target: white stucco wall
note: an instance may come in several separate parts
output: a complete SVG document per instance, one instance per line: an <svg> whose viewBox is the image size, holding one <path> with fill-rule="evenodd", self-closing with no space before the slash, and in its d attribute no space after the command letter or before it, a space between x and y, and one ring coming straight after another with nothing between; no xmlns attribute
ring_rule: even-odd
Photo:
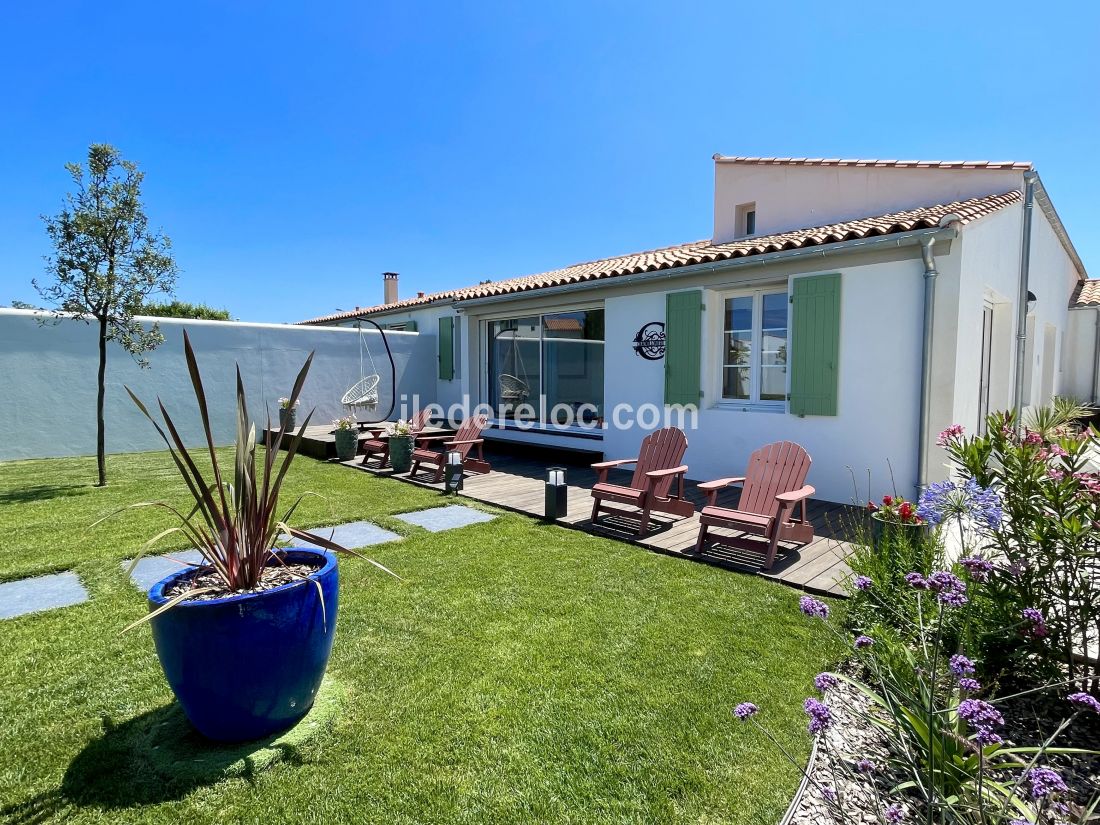
<svg viewBox="0 0 1100 825"><path fill-rule="evenodd" d="M218 443L231 443L235 433L235 362L240 366L253 416L261 427L268 412L277 421L277 398L288 394L298 370L311 350L316 353L302 396L300 415L315 407L314 422L325 423L345 413L339 398L360 378L359 337L354 329L158 319L166 342L149 354L150 368L142 370L117 344L110 345L107 376L106 431L108 452L160 449L164 445L124 391L126 384L150 406L160 396L189 443L199 443L202 434L183 356L182 331L186 329L197 352ZM33 312L0 308L0 460L87 454L94 453L97 348L95 328L71 318L41 325ZM397 368L398 392L435 400L435 343L414 333L387 333ZM366 333L380 375L380 414L388 404L389 366L378 333Z"/></svg>
<svg viewBox="0 0 1100 825"><path fill-rule="evenodd" d="M1098 400L1097 391L1094 381L1097 355L1096 351L1097 329L1100 322L1100 308L1092 307L1068 311L1067 332L1065 343L1066 360L1063 375L1063 392L1084 402L1094 402Z"/></svg>
<svg viewBox="0 0 1100 825"><path fill-rule="evenodd" d="M720 333L723 288L717 285L705 291L707 341L703 361L705 395L695 430L688 431L690 477L701 480L742 474L752 450L783 438L803 445L814 458L809 480L817 489L819 498L847 503L857 495L853 487L853 471L862 496L867 495L868 470L872 476L873 495L891 491L891 465L898 491L911 495L916 475L916 434L918 422L921 326L920 306L923 267L914 259L799 271L796 276L840 271L842 276L840 359L838 415L800 417L783 412L754 410L724 405L716 396L720 366ZM606 393L609 407L621 401L636 405L663 399L664 362L645 362L633 352L630 342L639 325L645 321L665 319L665 292L607 298ZM646 431L636 426L621 430L608 428L603 442L606 458L634 457Z"/></svg>
<svg viewBox="0 0 1100 825"><path fill-rule="evenodd" d="M936 368L953 374L950 422L942 417L932 420L935 428L958 422L971 431L978 425L983 304L990 303L994 308L994 340L990 410L1007 409L1013 405L1013 380L1016 358L1015 339L1018 307L1022 220L1022 205L1011 206L966 227L961 238L961 273L950 273L943 284L945 297L953 294L955 331L953 363L946 359L938 360ZM1034 308L1028 317L1024 409L1047 403L1054 394L1074 394L1081 381L1066 371L1083 358L1076 350L1082 343L1070 335L1068 303L1077 282L1077 271L1042 210L1034 208L1029 286L1036 297Z"/></svg>
<svg viewBox="0 0 1100 825"><path fill-rule="evenodd" d="M795 165L753 165L715 161L714 239L720 242L732 240L737 234L736 206L751 202L756 203L756 234L760 235L826 224L970 198L1002 193L1015 189L1022 191L1022 171L986 170L799 166Z"/></svg>

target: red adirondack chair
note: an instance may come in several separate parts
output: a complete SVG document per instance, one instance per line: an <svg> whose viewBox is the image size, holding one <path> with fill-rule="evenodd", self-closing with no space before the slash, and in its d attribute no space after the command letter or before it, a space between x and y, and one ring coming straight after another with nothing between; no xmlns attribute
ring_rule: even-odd
<svg viewBox="0 0 1100 825"><path fill-rule="evenodd" d="M684 477L689 467L680 463L689 444L683 431L672 426L651 433L642 441L639 458L600 462L590 465L598 474L597 482L592 489L594 501L591 519L595 523L601 511L607 509L601 504L604 500L632 505L640 509L639 537L648 533L650 512L655 511L689 518L694 512L694 504L684 499ZM606 483L609 469L635 463L635 471L629 484L624 486ZM677 483L677 493L669 494L674 479Z"/></svg>
<svg viewBox="0 0 1100 825"><path fill-rule="evenodd" d="M697 554L705 551L709 527L726 528L765 537L769 542L764 569L770 569L774 563L779 540L806 544L814 539L813 527L806 517L806 501L815 491L814 487L804 483L811 464L811 457L799 444L782 441L759 448L750 457L745 477L726 478L699 484L699 489L707 493L707 502L700 514L700 527L696 548ZM719 491L728 485L742 483L741 495L736 509L716 506L716 498ZM796 506L800 508L799 518L793 517Z"/></svg>
<svg viewBox="0 0 1100 825"><path fill-rule="evenodd" d="M437 436L421 436L416 439L417 446L412 453L412 465L409 476L415 476L421 464L435 465L434 483L440 482L443 477L447 452L456 451L462 453L464 470L469 470L480 473L488 473L492 470L490 464L484 460L482 432L488 420L486 415L476 415L466 419L454 436L443 435ZM442 447L442 452L428 448L428 444L436 444ZM477 458L468 455L475 446Z"/></svg>
<svg viewBox="0 0 1100 825"><path fill-rule="evenodd" d="M382 438L378 435L384 431L386 427L368 427L367 430L372 437L360 443L360 448L363 452L362 464L367 465L371 457L375 455L380 455L379 469L388 465L389 457L390 442L388 438ZM417 411L409 421L410 429L410 434L415 435L421 431L430 422L430 409L426 408Z"/></svg>

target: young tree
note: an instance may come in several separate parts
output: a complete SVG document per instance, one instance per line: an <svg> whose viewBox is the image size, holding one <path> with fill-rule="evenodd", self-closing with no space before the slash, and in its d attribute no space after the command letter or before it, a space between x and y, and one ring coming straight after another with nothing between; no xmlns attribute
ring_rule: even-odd
<svg viewBox="0 0 1100 825"><path fill-rule="evenodd" d="M106 484L104 405L108 341L116 341L144 367L149 364L143 356L164 341L157 326L147 329L133 318L152 293L172 293L177 272L168 237L150 230L141 199L141 186L144 176L135 163L123 159L118 149L106 144L92 144L88 151L87 172L77 163L66 164L77 191L66 195L64 209L54 217L42 216L55 252L46 258L48 272L53 279L47 284L32 281L41 296L54 305L55 315L76 314L98 327L97 459L99 487Z"/></svg>

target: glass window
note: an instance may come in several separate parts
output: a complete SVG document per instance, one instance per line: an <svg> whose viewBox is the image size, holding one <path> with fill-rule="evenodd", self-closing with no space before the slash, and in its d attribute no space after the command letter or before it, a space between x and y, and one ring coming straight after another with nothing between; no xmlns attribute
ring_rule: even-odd
<svg viewBox="0 0 1100 825"><path fill-rule="evenodd" d="M749 402L781 402L787 399L787 339L788 297L786 292L770 292L726 298L723 335L722 392L724 398Z"/></svg>
<svg viewBox="0 0 1100 825"><path fill-rule="evenodd" d="M593 309L489 322L488 374L490 402L500 417L513 420L540 421L544 423L593 425L598 423L603 414L603 359L604 310Z"/></svg>

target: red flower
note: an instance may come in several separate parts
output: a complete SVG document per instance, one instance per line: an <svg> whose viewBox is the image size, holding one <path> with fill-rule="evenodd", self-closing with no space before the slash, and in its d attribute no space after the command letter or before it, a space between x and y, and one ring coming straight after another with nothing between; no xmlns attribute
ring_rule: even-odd
<svg viewBox="0 0 1100 825"><path fill-rule="evenodd" d="M870 512L876 512L879 508L871 501L867 501L867 510Z"/></svg>
<svg viewBox="0 0 1100 825"><path fill-rule="evenodd" d="M903 522L910 521L914 514L912 506L909 502L902 502L898 510L898 514Z"/></svg>
<svg viewBox="0 0 1100 825"><path fill-rule="evenodd" d="M882 501L885 506L889 507L893 502L893 498L889 495L884 495Z"/></svg>

